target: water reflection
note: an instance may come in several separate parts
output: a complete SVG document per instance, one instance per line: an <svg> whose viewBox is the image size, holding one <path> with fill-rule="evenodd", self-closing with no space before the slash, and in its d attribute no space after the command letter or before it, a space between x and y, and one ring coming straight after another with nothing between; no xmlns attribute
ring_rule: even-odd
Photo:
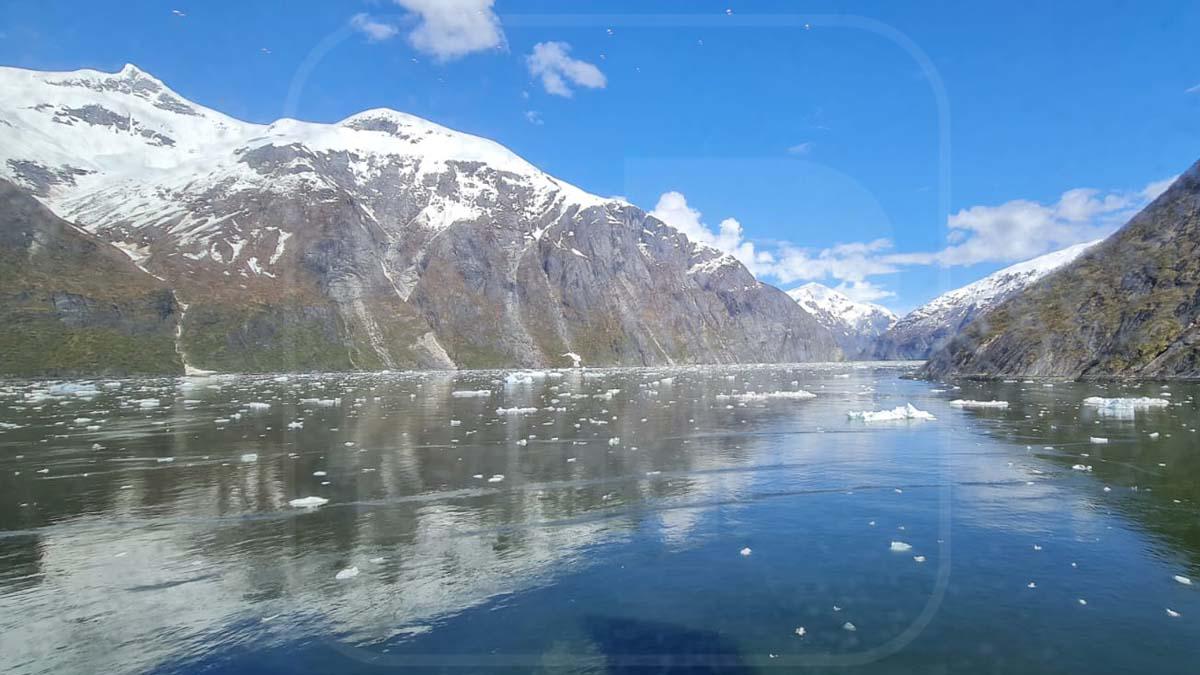
<svg viewBox="0 0 1200 675"><path fill-rule="evenodd" d="M1186 450L1196 418L1191 390L1174 389L1177 405L1129 420L1099 418L1079 405L1097 386L969 383L948 391L899 378L907 366L817 366L548 372L518 375L495 372L200 378L59 384L15 382L0 389L0 665L10 672L115 672L276 669L343 672L376 666L559 667L585 673L652 665L690 672L737 672L775 663L812 664L816 654L858 654L903 634L933 596L937 572L950 558L943 516L953 507L957 582L933 625L903 652L918 672L950 655L922 642L952 629L963 611L988 624L1012 619L985 609L1040 574L1049 597L1055 574L1024 558L1032 542L1067 538L1131 569L1175 565L1178 551L1197 559L1195 456ZM871 425L847 420L847 411L887 409L910 402L937 415L936 422ZM1162 549L1157 559L1127 558L1112 542L1113 510L1132 521L1121 535ZM1007 399L1008 410L956 410L950 398ZM728 399L729 393L814 392L814 399ZM296 509L287 504L300 496L328 499L319 509ZM1155 583L1138 591L1155 599L1177 590ZM682 650L707 658L645 662ZM1064 546L1037 564L1085 554ZM1168 600L1200 617L1194 597ZM1071 470L1085 452L1093 472ZM348 567L361 571L353 580L335 579ZM1091 594L1113 592L1097 577ZM1087 440L1101 434L1112 439L1102 447ZM897 555L892 540L914 547Z"/></svg>

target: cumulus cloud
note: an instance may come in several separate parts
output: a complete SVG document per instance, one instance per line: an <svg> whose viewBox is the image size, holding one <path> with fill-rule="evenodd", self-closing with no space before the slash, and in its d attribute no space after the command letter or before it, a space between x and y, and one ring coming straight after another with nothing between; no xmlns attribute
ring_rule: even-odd
<svg viewBox="0 0 1200 675"><path fill-rule="evenodd" d="M569 54L571 49L570 44L563 42L543 42L535 45L532 52L525 58L530 75L540 79L545 90L550 94L570 98L573 94L572 86L596 89L605 87L608 81L602 71L593 64L572 58Z"/></svg>
<svg viewBox="0 0 1200 675"><path fill-rule="evenodd" d="M524 114L525 119L531 124L538 126L545 124L539 112L535 110L527 110Z"/></svg>
<svg viewBox="0 0 1200 675"><path fill-rule="evenodd" d="M716 248L735 257L757 276L770 273L770 266L776 262L770 253L756 250L755 245L745 239L743 229L739 221L733 218L727 218L721 221L715 230L703 223L701 212L688 204L685 195L676 191L671 191L662 194L650 215L685 234L690 240Z"/></svg>
<svg viewBox="0 0 1200 675"><path fill-rule="evenodd" d="M499 19L493 10L494 0L392 0L396 4L409 11L416 21L416 25L407 36L409 43L416 49L441 61L450 61L476 52L504 46L505 38Z"/></svg>
<svg viewBox="0 0 1200 675"><path fill-rule="evenodd" d="M963 209L950 216L947 223L949 246L934 254L910 254L891 258L892 262L921 263L935 262L944 266L970 265L986 262L1017 262L1072 245L1104 237L1116 230L1133 215L1161 193L1173 182L1174 178L1150 183L1141 190L1130 192L1104 192L1089 188L1079 188L1065 191L1057 201L1049 204L1020 199L997 205L980 205Z"/></svg>
<svg viewBox="0 0 1200 675"><path fill-rule="evenodd" d="M360 13L353 16L350 21L350 26L365 35L369 41L374 42L383 41L391 38L399 33L399 29L395 26L385 22L374 19L367 14Z"/></svg>

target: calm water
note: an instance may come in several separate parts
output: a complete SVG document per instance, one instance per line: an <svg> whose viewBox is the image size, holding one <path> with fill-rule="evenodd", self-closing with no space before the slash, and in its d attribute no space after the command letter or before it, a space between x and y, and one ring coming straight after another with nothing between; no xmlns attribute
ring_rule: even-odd
<svg viewBox="0 0 1200 675"><path fill-rule="evenodd" d="M1200 656L1200 426L1194 385L964 384L960 391L902 378L905 366L841 366L557 372L517 383L496 372L257 377L0 384L0 672L443 672L815 672L904 673L1197 672ZM1080 406L1084 396L1164 396L1173 405L1120 418ZM848 411L890 409L910 402L937 420L869 424L847 419ZM948 404L955 398L1008 401L1008 410L965 410ZM727 398L721 395L801 390L817 398ZM330 500L315 510L288 506L302 496Z"/></svg>

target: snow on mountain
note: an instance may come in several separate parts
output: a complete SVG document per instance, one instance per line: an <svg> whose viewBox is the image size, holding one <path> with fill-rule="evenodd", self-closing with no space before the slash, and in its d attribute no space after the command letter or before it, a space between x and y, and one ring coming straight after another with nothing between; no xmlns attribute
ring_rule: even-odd
<svg viewBox="0 0 1200 675"><path fill-rule="evenodd" d="M0 176L31 192L58 216L113 244L178 293L182 339L200 366L221 369L259 369L541 364L573 351L589 363L668 364L676 358L717 361L829 359L837 355L830 336L781 292L756 281L735 258L699 244L624 201L598 197L546 174L496 142L449 129L392 109L367 110L330 125L283 118L267 125L244 122L189 101L152 76L129 64L115 74L89 70L56 73L0 68ZM765 340L776 352L756 350Z"/></svg>
<svg viewBox="0 0 1200 675"><path fill-rule="evenodd" d="M1007 267L973 283L943 294L908 314L878 340L874 356L885 359L924 359L958 334L972 319L995 306L1049 274L1073 261L1085 251L1099 243L1099 240L1076 245Z"/></svg>
<svg viewBox="0 0 1200 675"><path fill-rule="evenodd" d="M819 323L831 331L847 358L858 358L870 355L875 339L894 325L899 318L892 312L880 305L855 301L840 292L818 283L808 283L787 292L799 305L815 317Z"/></svg>

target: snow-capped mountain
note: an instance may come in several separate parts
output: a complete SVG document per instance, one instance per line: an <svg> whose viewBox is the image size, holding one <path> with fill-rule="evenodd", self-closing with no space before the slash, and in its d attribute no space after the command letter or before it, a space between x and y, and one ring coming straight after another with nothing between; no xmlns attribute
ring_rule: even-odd
<svg viewBox="0 0 1200 675"><path fill-rule="evenodd" d="M831 331L846 357L851 359L871 356L876 339L895 324L899 318L892 312L880 305L855 301L836 290L815 282L787 291L788 295L823 325Z"/></svg>
<svg viewBox="0 0 1200 675"><path fill-rule="evenodd" d="M954 338L972 319L1016 294L1052 272L1070 263L1100 241L1093 241L1076 245L1007 267L966 286L945 293L903 317L876 342L875 357L882 359L924 359Z"/></svg>
<svg viewBox="0 0 1200 675"><path fill-rule="evenodd" d="M115 245L174 290L181 310L179 347L191 366L223 370L256 370L531 365L571 365L562 354L577 353L585 365L808 360L836 358L832 337L779 290L758 282L733 258L695 242L626 202L594 196L548 175L496 143L389 109L370 110L329 125L285 119L266 125L246 123L189 101L135 66L113 73L84 70L57 74L0 67L0 175L35 195L57 215Z"/></svg>

